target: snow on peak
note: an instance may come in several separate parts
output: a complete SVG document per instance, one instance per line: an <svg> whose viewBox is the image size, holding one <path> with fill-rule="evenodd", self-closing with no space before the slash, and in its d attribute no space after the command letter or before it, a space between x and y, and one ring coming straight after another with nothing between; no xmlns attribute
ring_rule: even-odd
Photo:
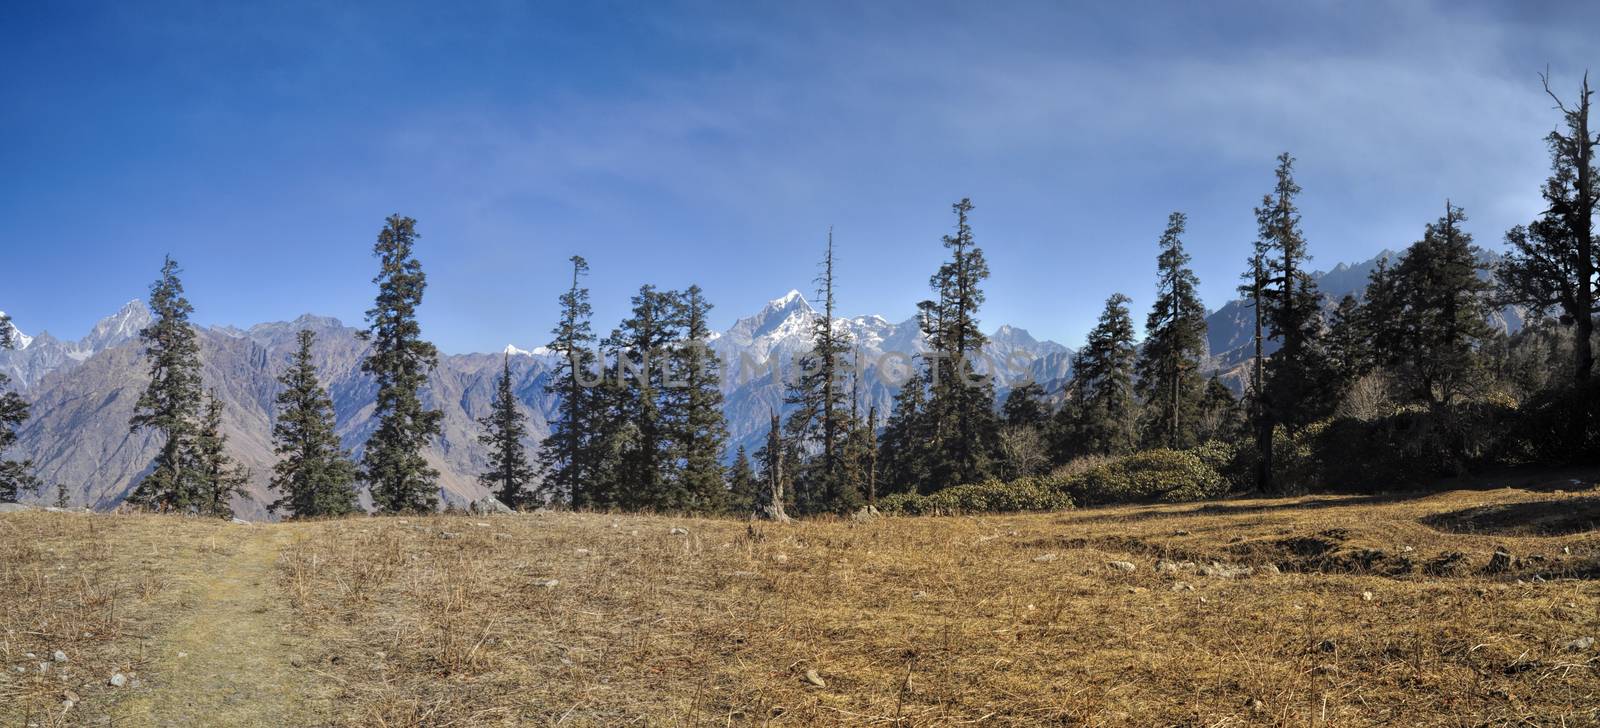
<svg viewBox="0 0 1600 728"><path fill-rule="evenodd" d="M503 353L510 356L520 356L541 357L550 353L550 349L545 346L538 346L531 350L527 350L519 348L514 345L509 344L503 349Z"/></svg>
<svg viewBox="0 0 1600 728"><path fill-rule="evenodd" d="M33 337L27 335L20 330L13 322L7 321L6 324L10 329L13 344L16 350L25 350L32 343ZM4 311L0 311L0 317L5 317Z"/></svg>
<svg viewBox="0 0 1600 728"><path fill-rule="evenodd" d="M783 296L769 301L768 308L782 309L786 308L798 301L803 304L807 303L802 293L796 289L792 289Z"/></svg>

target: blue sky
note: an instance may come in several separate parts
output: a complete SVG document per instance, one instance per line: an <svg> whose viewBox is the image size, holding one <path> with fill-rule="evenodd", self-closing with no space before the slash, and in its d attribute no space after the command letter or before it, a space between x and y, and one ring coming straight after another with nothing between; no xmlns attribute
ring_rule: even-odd
<svg viewBox="0 0 1600 728"><path fill-rule="evenodd" d="M199 323L245 325L318 312L356 324L372 298L370 244L387 213L416 216L430 285L422 311L425 333L449 353L545 343L572 253L591 260L597 331L611 329L639 284L705 287L721 328L794 287L810 292L828 226L834 225L842 312L909 318L939 260L953 200L972 197L976 236L991 261L985 328L1007 323L1076 346L1113 290L1133 295L1140 319L1151 298L1156 241L1171 210L1189 214L1188 245L1209 306L1229 299L1255 230L1251 209L1270 185L1273 156L1286 149L1298 157L1306 234L1320 268L1409 244L1450 200L1466 208L1479 244L1498 249L1504 229L1533 216L1548 163L1542 137L1557 121L1536 77L1548 65L1565 92L1595 58L1596 5L1421 3L890 3L756 2L698 3L163 3L11 3L0 26L0 304L24 330L73 338L147 288L166 252L180 260Z"/></svg>

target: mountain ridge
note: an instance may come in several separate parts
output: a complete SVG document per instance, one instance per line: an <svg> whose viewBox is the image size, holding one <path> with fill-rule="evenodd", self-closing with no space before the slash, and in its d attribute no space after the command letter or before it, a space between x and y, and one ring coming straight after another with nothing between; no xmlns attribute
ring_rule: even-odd
<svg viewBox="0 0 1600 728"><path fill-rule="evenodd" d="M137 332L151 320L145 303L135 298L75 342L64 342L42 331L17 350L0 352L0 368L33 405L33 416L19 432L18 453L35 461L37 472L48 483L66 486L71 503L112 508L130 491L154 454L156 443L148 433L129 433L126 422L147 379ZM305 327L319 334L313 357L335 403L337 430L345 446L358 454L372 428L373 384L359 369L368 344L357 337L358 330L333 317L305 313L290 322L261 322L242 329L230 326L198 327L206 382L224 401L231 453L252 472L246 494L234 507L248 517L263 517L267 481L273 461L270 434L278 374L288 364L297 331ZM424 454L441 475L441 497L459 505L486 494L475 481L487 458L476 438L476 420L486 412L503 361L512 368L513 388L529 423L529 448L547 436L556 401L543 392L558 358L546 345L525 349L510 345L498 352L441 355L423 396L444 414L444 434ZM801 292L793 289L709 337L706 345L726 364L722 385L730 435L729 452L740 445L752 450L761 446L771 413L785 411L786 382L798 359L809 349L816 310ZM879 426L889 413L907 362L927 349L915 317L896 323L878 314L835 318L831 325L849 336L861 364L850 383L862 417L876 411ZM993 376L1000 402L1013 386L1030 379L1057 393L1070 377L1073 349L1053 341L1037 339L1024 329L1007 324L995 328L976 367ZM1238 373L1251 354L1252 313L1241 300L1231 300L1207 316L1208 371L1218 372L1237 393L1243 386ZM1326 304L1360 289L1378 262L1398 256L1385 250L1374 258L1315 274ZM1521 326L1521 311L1506 309L1497 323L1509 332ZM37 500L53 499L54 492L33 496Z"/></svg>

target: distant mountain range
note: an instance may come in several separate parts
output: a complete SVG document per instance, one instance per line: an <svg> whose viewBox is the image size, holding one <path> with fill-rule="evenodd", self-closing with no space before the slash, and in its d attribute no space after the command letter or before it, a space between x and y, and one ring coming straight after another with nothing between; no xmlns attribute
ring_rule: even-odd
<svg viewBox="0 0 1600 728"><path fill-rule="evenodd" d="M159 444L150 433L130 433L126 423L148 379L137 334L152 318L144 303L135 299L97 324L87 336L69 343L44 332L30 337L18 330L19 349L0 352L0 369L33 404L32 418L22 428L16 453L34 460L38 474L51 490L35 498L53 501L55 485L64 485L72 503L110 509L123 500L147 468ZM357 454L372 429L374 386L358 369L368 345L356 337L357 330L331 318L306 315L290 322L258 324L247 329L216 327L199 330L205 381L226 404L225 425L233 455L252 472L246 496L237 500L234 509L246 518L263 518L273 457L270 436L277 376L288 365L299 329L317 331L316 363L335 404L338 434ZM486 413L503 357L509 357L516 393L529 419L530 448L547 436L556 401L544 392L557 356L543 346L525 350L510 345L503 352L441 356L425 395L429 405L444 412L443 433L425 455L440 472L441 498L460 505L487 492L475 481L486 461L475 420ZM731 446L760 447L771 412L783 410L784 386L797 355L809 348L815 311L798 291L791 291L713 336L708 344L728 366L723 385ZM880 422L886 418L910 357L927 349L914 318L896 324L878 315L836 319L832 325L849 336L863 364L857 396L862 417L875 407ZM1070 377L1071 348L1049 341L1038 341L1022 329L1002 325L991 334L980 368L993 375L1001 398L1018 382L1031 379L1057 391ZM1251 351L1252 311L1240 301L1230 301L1208 317L1210 365L1238 388L1238 370ZM1360 289L1379 258L1394 256L1387 251L1377 258L1317 275L1320 288L1331 301ZM1510 331L1521 325L1521 317L1508 308L1499 322Z"/></svg>
<svg viewBox="0 0 1600 728"><path fill-rule="evenodd" d="M0 353L0 367L33 405L32 416L21 431L16 453L34 460L37 474L52 489L34 499L52 501L56 484L64 485L73 504L109 509L122 501L146 470L159 444L151 433L130 433L126 423L148 379L137 334L152 318L144 303L136 300L99 322L88 336L70 343L46 334L19 337L19 349ZM301 328L316 331L315 361L334 402L339 436L358 454L373 427L373 384L358 370L367 347L354 329L334 319L307 315L290 322L258 324L247 329L216 327L199 330L205 381L225 403L225 425L232 454L252 472L246 495L233 505L244 518L263 518L273 458L270 434L278 375L287 366ZM530 448L547 436L556 401L544 393L557 356L542 346L527 351L511 345L497 354L442 355L425 394L428 405L444 412L442 435L425 455L440 472L441 498L459 505L486 494L475 479L486 463L475 420L487 412L503 356L511 363L515 391L529 420ZM784 385L797 355L808 349L815 312L800 293L792 291L712 337L709 345L729 365L724 387L733 446L759 447L771 412L783 408ZM900 375L895 371L879 372L878 361L885 352L900 352L887 363L894 370L925 348L914 320L893 324L879 316L835 320L834 325L849 334L866 365L858 392L862 416L875 406L881 419L887 415ZM1067 378L1070 350L1053 342L1039 342L1019 328L998 328L989 347L1000 389L1027 375L1046 382ZM779 382L770 376L775 362Z"/></svg>

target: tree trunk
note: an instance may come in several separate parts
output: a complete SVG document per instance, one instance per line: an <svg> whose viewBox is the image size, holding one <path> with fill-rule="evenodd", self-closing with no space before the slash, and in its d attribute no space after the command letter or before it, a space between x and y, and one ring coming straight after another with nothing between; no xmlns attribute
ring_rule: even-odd
<svg viewBox="0 0 1600 728"><path fill-rule="evenodd" d="M1254 345L1253 398L1255 437L1258 456L1256 479L1258 490L1265 492L1272 491L1273 458L1272 445L1272 425L1267 416L1267 409L1264 405L1264 367L1262 313L1261 308L1264 284L1263 259L1258 255L1255 261L1255 273L1252 288L1252 296L1254 308Z"/></svg>
<svg viewBox="0 0 1600 728"><path fill-rule="evenodd" d="M1593 150L1589 133L1590 92L1586 75L1582 86L1577 113L1577 128L1574 134L1577 150L1577 197L1578 209L1574 217L1574 233L1578 247L1577 264L1578 283L1576 321L1576 363L1575 378L1580 384L1590 378L1594 362L1592 347L1593 323L1593 217L1595 205L1592 174Z"/></svg>
<svg viewBox="0 0 1600 728"><path fill-rule="evenodd" d="M792 519L785 513L784 504L783 471L785 458L781 440L774 436L769 442L769 455L770 461L768 469L770 496L770 502L757 512L756 516L782 523L789 523ZM771 417L771 431L774 435L779 432L780 423L778 414L773 413Z"/></svg>

